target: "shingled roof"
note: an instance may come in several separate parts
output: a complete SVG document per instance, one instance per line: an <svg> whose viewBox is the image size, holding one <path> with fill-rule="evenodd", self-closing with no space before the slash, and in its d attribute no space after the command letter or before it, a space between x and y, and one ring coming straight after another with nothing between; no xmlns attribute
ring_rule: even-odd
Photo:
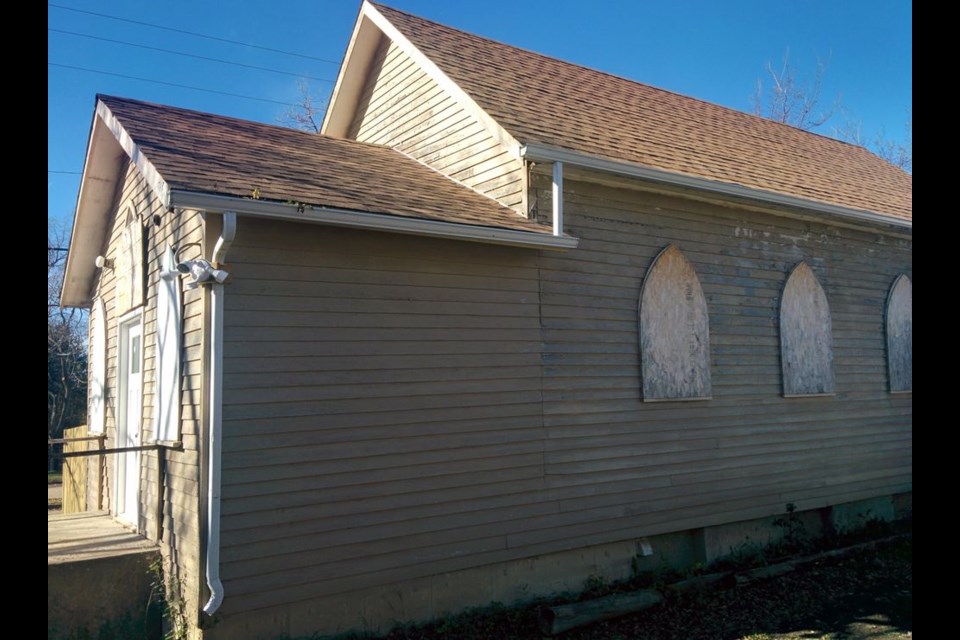
<svg viewBox="0 0 960 640"><path fill-rule="evenodd" d="M863 148L748 114L490 40L381 5L373 5L395 28L521 144L543 144L588 155L717 182L908 220L912 219L912 176Z"/></svg>
<svg viewBox="0 0 960 640"><path fill-rule="evenodd" d="M230 196L280 202L294 202L320 208L326 207L543 234L550 234L550 229L524 217L497 202L467 188L391 148L303 132L281 127L123 98L100 95L98 100L105 105L172 191Z"/></svg>

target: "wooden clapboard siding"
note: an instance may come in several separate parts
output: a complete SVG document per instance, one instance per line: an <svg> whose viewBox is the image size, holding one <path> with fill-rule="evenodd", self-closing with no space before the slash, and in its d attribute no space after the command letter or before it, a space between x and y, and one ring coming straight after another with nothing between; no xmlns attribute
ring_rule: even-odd
<svg viewBox="0 0 960 640"><path fill-rule="evenodd" d="M227 594L224 615L546 553L782 513L787 501L808 509L911 489L911 396L887 394L883 324L884 299L895 274L911 271L911 241L635 190L569 181L566 213L568 232L581 238L580 249L557 254L339 229L326 229L243 219L230 256L225 318L222 572ZM696 269L708 303L713 400L699 402L641 403L636 309L643 278L654 256L673 242ZM786 276L800 259L812 266L827 293L833 325L837 394L828 398L782 398L777 311ZM550 203L546 184L538 181L531 202Z"/></svg>
<svg viewBox="0 0 960 640"><path fill-rule="evenodd" d="M565 527L547 517L544 528L512 537L517 545L550 539L560 546L585 538L597 540L626 523L644 532L675 524L708 525L716 512L733 521L781 512L787 501L807 508L911 489L911 399L887 394L882 323L885 294L897 273L912 271L912 246L909 240L627 189L571 181L566 186L565 229L582 240L579 248L566 254L541 256L546 486L569 491L586 485L591 493L562 501L564 510L584 516L575 526ZM642 404L636 326L639 294L646 271L659 250L675 243L698 273L709 307L713 400L697 403ZM782 288L792 267L802 259L808 261L826 291L832 318L838 395L828 398L782 398L777 311ZM551 195L546 177L537 176L533 197L546 219ZM603 505L612 510L609 518L585 515ZM663 486L635 488L637 480L666 482Z"/></svg>
<svg viewBox="0 0 960 640"><path fill-rule="evenodd" d="M168 562L166 570L180 581L184 590L180 597L194 603L199 596L200 574L199 568L200 528L199 422L202 416L202 362L203 304L202 291L184 291L184 351L181 404L183 449L141 453L140 509L139 532L151 539L157 538L157 503L162 497L161 549ZM168 243L181 246L203 240L202 220L196 212L167 212L133 165L128 163L117 193L103 255L109 259L116 259L121 238L124 214L129 207L144 224L146 285L142 312L144 358L143 377L142 439L145 444L153 440L155 364L156 292L161 255ZM115 301L116 276L112 269L101 269L92 294L104 300L107 349L105 384L105 427L108 449L117 443L118 338L119 322ZM116 454L106 458L105 507L112 508ZM159 485L158 458L164 456L163 487ZM188 247L183 257L196 257ZM154 225L153 216L159 216L160 226Z"/></svg>
<svg viewBox="0 0 960 640"><path fill-rule="evenodd" d="M882 325L883 299L894 273L910 270L910 242L637 192L575 183L568 198L568 229L583 239L582 250L556 255L344 230L300 228L245 220L233 249L226 312L223 573L230 595L224 610L255 609L452 570L629 538L776 514L790 501L809 508L909 489L911 469L911 400L886 394ZM640 404L637 304L643 274L658 250L675 242L699 274L709 306L714 400L701 403ZM776 309L789 269L802 258L814 266L828 294L834 325L838 393L835 398L782 399Z"/></svg>
<svg viewBox="0 0 960 640"><path fill-rule="evenodd" d="M374 58L369 76L348 136L361 141L390 146L403 152L456 180L522 213L523 195L523 165L480 121L443 89L412 59L389 40L384 39Z"/></svg>
<svg viewBox="0 0 960 640"><path fill-rule="evenodd" d="M224 614L249 608L251 596L286 585L322 582L349 557L358 564L348 575L369 573L364 556L411 554L406 564L411 566L436 534L467 550L482 547L489 523L503 527L527 514L557 509L541 499L543 475L538 254L526 250L351 230L271 223L242 218L228 259L232 279L225 294L224 410L222 568L225 590Z"/></svg>

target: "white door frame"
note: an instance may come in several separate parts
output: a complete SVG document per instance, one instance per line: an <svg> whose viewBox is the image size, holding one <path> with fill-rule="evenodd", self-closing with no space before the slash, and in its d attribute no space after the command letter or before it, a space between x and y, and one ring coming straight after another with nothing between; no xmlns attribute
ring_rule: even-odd
<svg viewBox="0 0 960 640"><path fill-rule="evenodd" d="M118 327L118 355L117 374L118 386L116 416L116 446L120 448L142 445L142 404L144 344L143 336L142 315L140 309L121 318ZM116 455L114 504L116 517L135 526L139 526L140 451L120 452Z"/></svg>

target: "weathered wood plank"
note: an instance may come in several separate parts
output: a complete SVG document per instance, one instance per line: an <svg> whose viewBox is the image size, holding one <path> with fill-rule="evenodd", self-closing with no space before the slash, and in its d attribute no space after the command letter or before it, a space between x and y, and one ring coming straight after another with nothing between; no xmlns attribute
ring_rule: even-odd
<svg viewBox="0 0 960 640"><path fill-rule="evenodd" d="M785 396L831 394L837 389L833 365L833 341L830 308L825 294L812 270L804 262L800 262L791 273L783 290L780 307L780 337L783 372L783 392Z"/></svg>
<svg viewBox="0 0 960 640"><path fill-rule="evenodd" d="M900 275L891 287L886 306L886 338L889 384L890 392L901 392L912 391L912 283L906 275Z"/></svg>

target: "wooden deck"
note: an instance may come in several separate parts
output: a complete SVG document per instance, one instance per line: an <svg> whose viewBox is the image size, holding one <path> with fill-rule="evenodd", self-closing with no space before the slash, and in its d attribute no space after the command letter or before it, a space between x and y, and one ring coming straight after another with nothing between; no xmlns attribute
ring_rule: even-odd
<svg viewBox="0 0 960 640"><path fill-rule="evenodd" d="M115 520L106 512L85 512L74 514L60 514L48 515L48 565L113 557L132 554L157 552L157 546L124 526Z"/></svg>
<svg viewBox="0 0 960 640"><path fill-rule="evenodd" d="M105 630L112 630L112 637L140 637L158 639L162 637L161 614L153 596L154 566L160 555L158 547L125 527L106 512L86 512L82 513L48 515L48 638L104 637Z"/></svg>

